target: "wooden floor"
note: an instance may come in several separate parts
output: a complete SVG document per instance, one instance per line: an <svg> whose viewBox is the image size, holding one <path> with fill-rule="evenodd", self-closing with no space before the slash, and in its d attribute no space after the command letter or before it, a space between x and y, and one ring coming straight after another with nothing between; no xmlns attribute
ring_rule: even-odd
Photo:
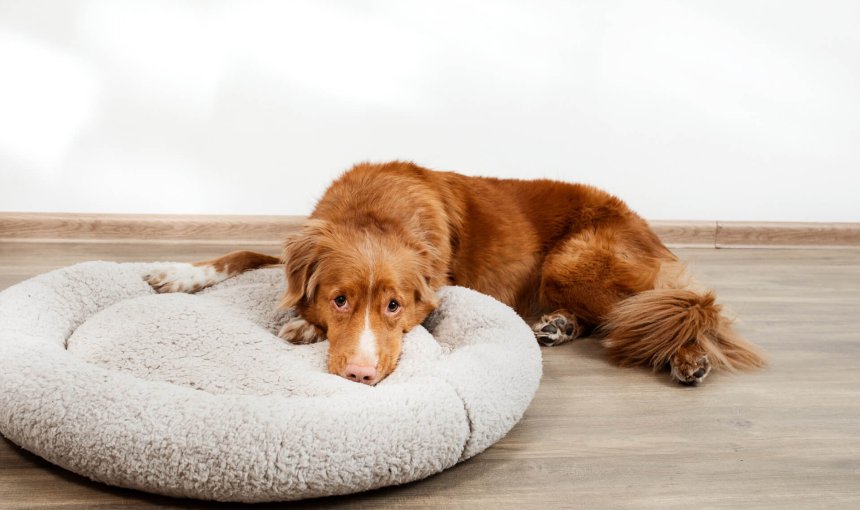
<svg viewBox="0 0 860 510"><path fill-rule="evenodd" d="M677 249L703 281L711 283L739 318L739 329L768 351L770 366L760 372L738 375L714 374L700 387L690 388L671 383L667 375L636 369L619 369L608 366L595 342L586 340L543 350L545 373L539 392L523 420L504 439L479 456L427 480L357 495L302 502L296 507L395 508L441 507L498 508L860 508L860 250ZM0 508L151 508L163 506L210 507L209 503L167 498L104 486L62 470L0 438ZM125 261L190 260L212 257L234 248L212 245L148 244L60 244L0 243L0 288L63 265L94 259Z"/></svg>

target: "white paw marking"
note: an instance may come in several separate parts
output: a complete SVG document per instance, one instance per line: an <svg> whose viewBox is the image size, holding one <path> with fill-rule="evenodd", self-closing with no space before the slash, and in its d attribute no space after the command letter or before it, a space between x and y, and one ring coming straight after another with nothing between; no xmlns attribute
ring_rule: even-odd
<svg viewBox="0 0 860 510"><path fill-rule="evenodd" d="M295 317L284 324L281 328L278 334L279 337L291 343L300 345L316 343L322 340L319 329L314 326L301 317Z"/></svg>
<svg viewBox="0 0 860 510"><path fill-rule="evenodd" d="M214 266L208 265L197 266L189 263L178 263L169 267L153 271L143 277L157 292L162 293L180 292L193 293L225 280L231 276L228 270L218 272Z"/></svg>

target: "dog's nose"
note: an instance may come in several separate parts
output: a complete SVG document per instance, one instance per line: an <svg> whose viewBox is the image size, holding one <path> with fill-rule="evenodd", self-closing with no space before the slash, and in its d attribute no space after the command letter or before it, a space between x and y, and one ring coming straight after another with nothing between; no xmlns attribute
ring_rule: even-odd
<svg viewBox="0 0 860 510"><path fill-rule="evenodd" d="M344 377L353 381L371 385L376 382L376 374L377 376L376 368L372 366L366 366L354 364L348 364L344 370Z"/></svg>

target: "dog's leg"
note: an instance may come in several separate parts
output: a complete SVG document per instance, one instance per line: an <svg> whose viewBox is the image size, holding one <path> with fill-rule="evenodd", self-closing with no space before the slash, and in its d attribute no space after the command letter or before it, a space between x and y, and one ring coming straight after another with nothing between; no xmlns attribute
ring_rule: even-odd
<svg viewBox="0 0 860 510"><path fill-rule="evenodd" d="M555 346L572 340L579 337L582 333L583 329L576 317L567 310L561 309L544 315L531 326L537 340L541 345L548 346Z"/></svg>
<svg viewBox="0 0 860 510"><path fill-rule="evenodd" d="M221 257L207 261L192 263L177 263L165 268L159 269L145 275L144 279L159 293L181 292L193 293L237 275L243 272L269 265L276 265L281 263L280 258L248 251L237 251Z"/></svg>
<svg viewBox="0 0 860 510"><path fill-rule="evenodd" d="M296 315L283 325L280 330L278 336L283 339L293 344L302 345L315 343L324 340L325 336L321 329L310 323L300 316Z"/></svg>
<svg viewBox="0 0 860 510"><path fill-rule="evenodd" d="M617 275L612 274L612 261L605 259L613 255L592 232L571 237L559 243L545 259L542 266L539 293L540 306L545 311L555 310L544 315L532 325L537 341L543 345L557 345L582 336L601 322L601 318L619 301L635 291L618 283Z"/></svg>
<svg viewBox="0 0 860 510"><path fill-rule="evenodd" d="M643 365L658 368L668 364L673 378L684 384L696 384L706 378L716 360L698 342L697 328L701 328L695 317L687 318L687 307L712 311L706 296L700 297L689 291L674 290L656 294L654 288L661 274L661 259L643 254L635 244L625 241L622 236L595 231L576 235L564 241L546 258L542 269L541 300L546 309L562 308L567 314L550 314L533 326L538 341L545 345L553 345L567 340L551 333L560 329L555 322L566 325L566 316L573 316L583 324L601 326L600 331L607 335L602 344L609 349L610 357L622 366ZM683 284L682 279L673 273L671 283ZM688 292L691 305L683 298L688 296L677 292ZM551 335L542 336L543 328Z"/></svg>

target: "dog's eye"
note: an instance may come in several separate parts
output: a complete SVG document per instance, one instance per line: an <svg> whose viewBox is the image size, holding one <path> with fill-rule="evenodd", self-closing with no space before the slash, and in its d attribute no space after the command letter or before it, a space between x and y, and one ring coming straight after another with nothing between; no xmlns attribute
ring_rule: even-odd
<svg viewBox="0 0 860 510"><path fill-rule="evenodd" d="M387 310L390 313L395 313L400 307L400 305L396 300L392 300L388 303Z"/></svg>
<svg viewBox="0 0 860 510"><path fill-rule="evenodd" d="M346 306L347 300L346 296L344 295L337 295L339 296L335 297L333 301L335 305L339 308L343 308Z"/></svg>

